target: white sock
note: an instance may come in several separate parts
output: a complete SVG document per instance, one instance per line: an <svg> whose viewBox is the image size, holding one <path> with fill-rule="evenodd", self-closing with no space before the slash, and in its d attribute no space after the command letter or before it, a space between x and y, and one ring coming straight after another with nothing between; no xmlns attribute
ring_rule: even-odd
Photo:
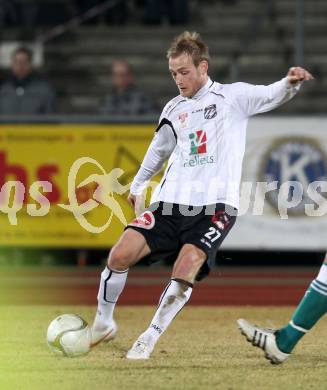
<svg viewBox="0 0 327 390"><path fill-rule="evenodd" d="M179 279L172 279L162 294L155 314L148 329L139 337L149 342L154 346L163 332L164 332L175 317L188 301L191 295L193 286L192 284Z"/></svg>
<svg viewBox="0 0 327 390"><path fill-rule="evenodd" d="M97 299L98 299L98 306L97 311L94 322L93 327L98 330L106 329L111 323L113 319L113 312L117 301L125 285L128 273L128 269L125 271L114 271L106 267L101 274L100 286L99 287Z"/></svg>
<svg viewBox="0 0 327 390"><path fill-rule="evenodd" d="M325 284L327 284L327 264L323 263L321 267L317 277L316 278L316 279Z"/></svg>

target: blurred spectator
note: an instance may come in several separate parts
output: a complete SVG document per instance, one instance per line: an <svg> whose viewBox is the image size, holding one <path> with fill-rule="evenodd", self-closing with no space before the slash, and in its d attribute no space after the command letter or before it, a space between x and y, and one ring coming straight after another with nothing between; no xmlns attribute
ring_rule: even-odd
<svg viewBox="0 0 327 390"><path fill-rule="evenodd" d="M149 98L135 85L134 78L131 68L128 62L124 60L115 60L112 65L111 69L112 87L112 92L105 97L104 103L100 110L102 114L121 115L135 115L150 114L155 112L155 106L150 98Z"/></svg>
<svg viewBox="0 0 327 390"><path fill-rule="evenodd" d="M147 24L160 24L162 20L163 16L167 16L170 24L173 25L177 25L186 24L189 19L189 0L145 0L145 17L144 22Z"/></svg>
<svg viewBox="0 0 327 390"><path fill-rule="evenodd" d="M11 75L3 81L0 87L0 115L15 115L24 114L29 115L54 113L55 109L55 94L53 89L48 82L39 77L33 70L32 61L32 53L29 49L21 47L15 50L12 59Z"/></svg>

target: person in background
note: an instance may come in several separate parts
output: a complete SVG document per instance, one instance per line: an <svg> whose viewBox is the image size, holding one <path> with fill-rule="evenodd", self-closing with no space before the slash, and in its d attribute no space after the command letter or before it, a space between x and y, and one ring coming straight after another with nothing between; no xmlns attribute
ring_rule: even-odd
<svg viewBox="0 0 327 390"><path fill-rule="evenodd" d="M114 60L111 67L112 91L105 96L104 103L100 109L101 114L114 115L138 115L151 114L155 112L155 105L152 100L148 97L136 86L134 76L131 68L129 64L126 60Z"/></svg>
<svg viewBox="0 0 327 390"><path fill-rule="evenodd" d="M0 115L27 115L50 114L55 112L56 99L54 90L50 84L35 73L32 63L33 59L32 51L27 48L21 47L14 51L12 59L11 70L11 74L3 82L0 87Z"/></svg>

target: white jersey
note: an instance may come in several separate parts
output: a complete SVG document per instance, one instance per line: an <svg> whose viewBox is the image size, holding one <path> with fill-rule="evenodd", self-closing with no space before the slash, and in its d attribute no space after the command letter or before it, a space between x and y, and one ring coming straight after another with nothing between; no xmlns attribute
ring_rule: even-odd
<svg viewBox="0 0 327 390"><path fill-rule="evenodd" d="M300 87L299 82L295 87L289 84L286 77L279 81L267 86L257 86L244 83L220 84L208 79L207 83L191 98L177 96L166 105L161 115L158 127L140 168L131 185L130 192L135 195L141 194L151 177L160 170L165 161L169 158L167 166L161 181L153 193L151 203L159 201L194 206L201 206L218 203L223 203L239 208L239 190L246 137L246 127L250 116L272 110L292 98Z"/></svg>

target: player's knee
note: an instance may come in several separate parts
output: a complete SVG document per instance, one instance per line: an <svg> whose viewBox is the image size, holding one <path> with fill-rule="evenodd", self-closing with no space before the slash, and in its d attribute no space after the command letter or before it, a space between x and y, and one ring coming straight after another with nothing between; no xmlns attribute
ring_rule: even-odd
<svg viewBox="0 0 327 390"><path fill-rule="evenodd" d="M183 275L192 275L197 272L205 260L205 254L199 253L199 251L195 250L189 250L188 252L183 255L175 266L174 269L174 274L175 274L179 277L183 277Z"/></svg>
<svg viewBox="0 0 327 390"><path fill-rule="evenodd" d="M199 253L199 251L195 249L189 251L183 256L182 261L190 267L190 268L197 267L203 264L203 263L205 259L205 254L203 253Z"/></svg>
<svg viewBox="0 0 327 390"><path fill-rule="evenodd" d="M128 269L130 265L130 257L127 252L125 248L123 248L120 246L116 246L114 247L113 247L109 255L108 262L108 266L109 268L114 270L121 271Z"/></svg>

